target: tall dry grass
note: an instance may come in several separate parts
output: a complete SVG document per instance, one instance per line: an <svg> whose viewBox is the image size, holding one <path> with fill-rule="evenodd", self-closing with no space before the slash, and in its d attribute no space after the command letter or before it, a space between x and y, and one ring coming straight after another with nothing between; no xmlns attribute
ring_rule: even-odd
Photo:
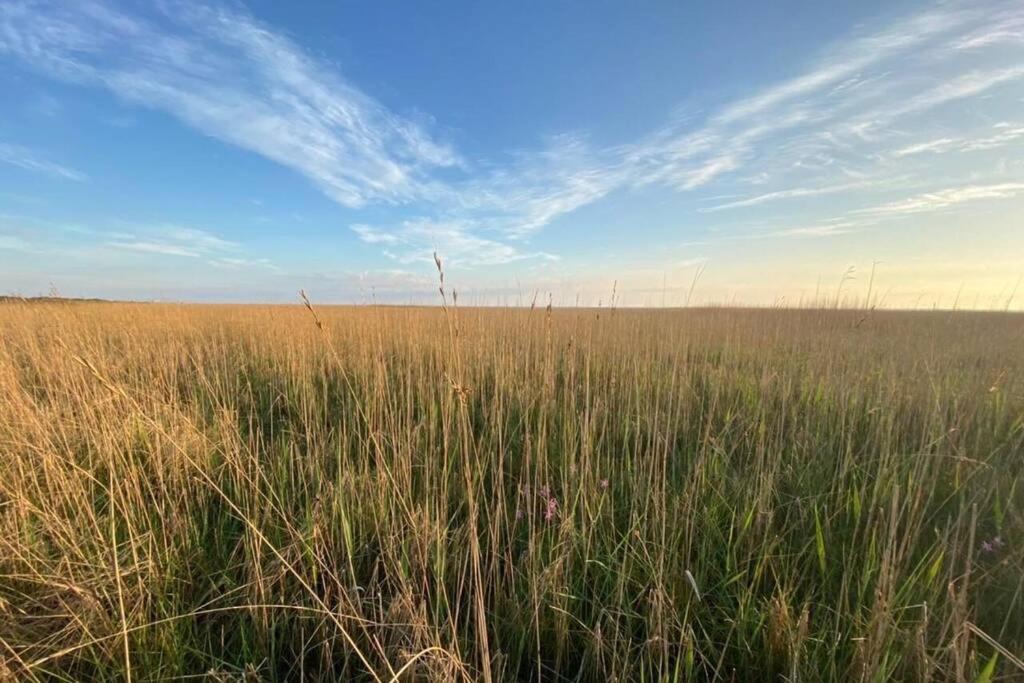
<svg viewBox="0 0 1024 683"><path fill-rule="evenodd" d="M448 295L445 309L337 308L9 303L0 308L0 673L19 680L160 680L199 675L215 680L767 680L987 680L1024 675L1024 350L1024 315L827 310L585 310L459 309Z"/></svg>

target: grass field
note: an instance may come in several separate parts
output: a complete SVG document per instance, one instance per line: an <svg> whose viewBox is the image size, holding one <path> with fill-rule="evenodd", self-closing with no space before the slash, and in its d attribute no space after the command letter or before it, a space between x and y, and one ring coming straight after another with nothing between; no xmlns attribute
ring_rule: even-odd
<svg viewBox="0 0 1024 683"><path fill-rule="evenodd" d="M148 680L207 677L211 680L716 680L985 681L1023 678L1024 626L1024 314L840 310L632 310L458 309L446 309L11 303L0 306L0 680Z"/></svg>

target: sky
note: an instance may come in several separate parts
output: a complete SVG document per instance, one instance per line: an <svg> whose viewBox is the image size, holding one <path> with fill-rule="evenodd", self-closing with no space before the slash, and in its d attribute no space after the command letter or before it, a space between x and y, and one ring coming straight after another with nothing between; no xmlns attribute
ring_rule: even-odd
<svg viewBox="0 0 1024 683"><path fill-rule="evenodd" d="M206 1L4 0L0 4L0 293L182 301L295 302L300 288L322 303L438 303L435 251L462 303L526 306L535 299L561 305L673 306L714 304L801 305L838 297L888 307L1024 309L1024 4L1018 0L805 2L627 3L607 0L488 3Z"/></svg>

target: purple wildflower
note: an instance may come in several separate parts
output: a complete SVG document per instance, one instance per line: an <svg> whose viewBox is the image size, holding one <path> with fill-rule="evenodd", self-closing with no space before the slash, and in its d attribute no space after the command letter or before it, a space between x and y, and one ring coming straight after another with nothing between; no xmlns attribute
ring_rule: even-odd
<svg viewBox="0 0 1024 683"><path fill-rule="evenodd" d="M600 481L600 488L603 490L607 490L609 486L609 481L606 477Z"/></svg>
<svg viewBox="0 0 1024 683"><path fill-rule="evenodd" d="M558 501L554 498L548 498L545 509L544 514L545 521L551 522L557 514L558 508Z"/></svg>
<svg viewBox="0 0 1024 683"><path fill-rule="evenodd" d="M981 551L985 554L991 554L1005 546L1005 543L999 534L991 539L981 543Z"/></svg>

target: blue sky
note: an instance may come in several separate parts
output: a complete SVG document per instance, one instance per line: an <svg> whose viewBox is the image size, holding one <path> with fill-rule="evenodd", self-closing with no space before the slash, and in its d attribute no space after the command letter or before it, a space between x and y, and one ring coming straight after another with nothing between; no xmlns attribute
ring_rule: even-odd
<svg viewBox="0 0 1024 683"><path fill-rule="evenodd" d="M624 305L681 305L699 273L693 302L796 303L837 290L863 296L872 266L882 306L1005 307L1024 271L1024 6L1019 2L702 3L540 2L512 3L150 2L4 0L0 12L0 288L15 293L206 301L294 301L300 287L322 301L434 302L434 250L445 260L448 280L469 302L511 304L549 295L559 304L607 302L614 287Z"/></svg>

